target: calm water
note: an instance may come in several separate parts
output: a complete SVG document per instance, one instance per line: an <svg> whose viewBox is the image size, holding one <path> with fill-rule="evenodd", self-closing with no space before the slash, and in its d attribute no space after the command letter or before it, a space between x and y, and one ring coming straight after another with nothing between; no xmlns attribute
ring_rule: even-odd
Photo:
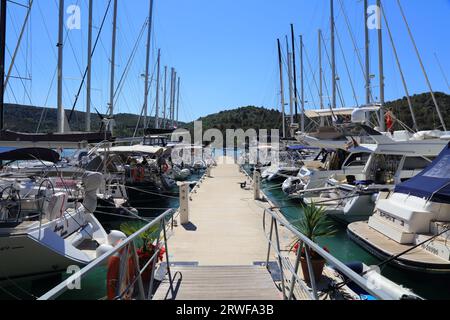
<svg viewBox="0 0 450 320"><path fill-rule="evenodd" d="M418 294L427 299L450 299L450 276L436 276L410 272L389 267L385 267L382 274L399 284L412 289ZM368 265L378 265L379 260L351 241L347 236L345 225L335 223L338 233L332 237L320 240L320 245L327 247L333 255L345 263L358 261L362 261ZM68 275L63 275L54 278L31 282L27 281L0 284L0 299L34 299L52 288ZM99 299L105 296L106 280L106 270L103 266L91 273L81 284L82 290L75 290L68 292L60 298L64 299ZM287 200L277 183L264 183L263 187L265 192L282 211L285 216L292 221L298 219L302 214L300 203L294 200ZM178 207L178 200L174 199L151 200L145 207L152 208L173 208ZM141 212L141 214L150 217L155 217L162 211L149 209ZM122 223L128 221L114 221L112 227L118 227ZM194 176L191 180L199 179ZM218 156L223 152L217 152Z"/></svg>
<svg viewBox="0 0 450 320"><path fill-rule="evenodd" d="M382 270L382 274L395 282L413 290L417 294L427 299L450 299L450 276L443 276L423 274L402 270L387 266ZM346 227L338 222L334 223L338 233L330 238L323 239L319 242L321 246L326 246L335 257L345 263L361 261L368 265L378 265L381 261L373 256L348 238L346 231ZM265 192L277 206L282 208L283 214L292 221L298 219L302 214L299 200L287 200L280 188L277 188L277 183L264 183Z"/></svg>

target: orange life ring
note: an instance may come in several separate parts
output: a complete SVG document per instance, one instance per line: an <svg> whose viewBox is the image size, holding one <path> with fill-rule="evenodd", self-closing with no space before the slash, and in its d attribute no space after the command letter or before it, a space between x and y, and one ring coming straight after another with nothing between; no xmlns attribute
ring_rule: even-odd
<svg viewBox="0 0 450 320"><path fill-rule="evenodd" d="M122 300L131 300L133 292L133 288L128 289L123 296L121 291L126 289L133 282L136 275L136 267L133 258L129 256L128 260L128 264L125 266L126 270L126 274L124 277L124 282L120 284L121 265L121 261L124 257L123 250L113 256L109 258L108 264L107 275L107 300L115 300L120 294Z"/></svg>

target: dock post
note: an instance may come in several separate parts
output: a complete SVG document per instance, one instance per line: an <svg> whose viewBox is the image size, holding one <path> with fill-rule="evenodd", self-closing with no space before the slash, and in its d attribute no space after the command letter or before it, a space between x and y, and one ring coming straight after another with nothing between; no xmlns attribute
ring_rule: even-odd
<svg viewBox="0 0 450 320"><path fill-rule="evenodd" d="M254 172L253 182L254 196L254 200L260 200L261 198L261 194L260 190L261 184L261 174L256 169Z"/></svg>
<svg viewBox="0 0 450 320"><path fill-rule="evenodd" d="M180 223L181 225L185 225L190 223L189 214L189 184L187 183L183 183L179 185L180 195Z"/></svg>
<svg viewBox="0 0 450 320"><path fill-rule="evenodd" d="M211 174L212 168L213 167L209 166L207 168L206 176L209 178L211 178Z"/></svg>

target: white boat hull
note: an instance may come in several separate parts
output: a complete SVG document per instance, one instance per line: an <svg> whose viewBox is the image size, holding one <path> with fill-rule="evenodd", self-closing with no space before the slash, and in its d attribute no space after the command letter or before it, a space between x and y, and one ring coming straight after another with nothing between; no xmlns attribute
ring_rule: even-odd
<svg viewBox="0 0 450 320"><path fill-rule="evenodd" d="M0 280L34 276L40 276L57 272L63 272L70 266L74 265L78 266L82 266L90 262L87 256L85 260L80 254L77 258L64 254L65 246L64 240L54 243L56 246L52 248L26 234L14 236L0 236Z"/></svg>

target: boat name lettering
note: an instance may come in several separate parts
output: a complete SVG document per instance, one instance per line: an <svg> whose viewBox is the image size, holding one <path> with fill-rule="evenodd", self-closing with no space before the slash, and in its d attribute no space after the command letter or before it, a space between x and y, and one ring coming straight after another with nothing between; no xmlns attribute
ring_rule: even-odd
<svg viewBox="0 0 450 320"><path fill-rule="evenodd" d="M435 248L431 247L427 245L423 245L422 248L431 253L435 255L439 255L439 250Z"/></svg>

